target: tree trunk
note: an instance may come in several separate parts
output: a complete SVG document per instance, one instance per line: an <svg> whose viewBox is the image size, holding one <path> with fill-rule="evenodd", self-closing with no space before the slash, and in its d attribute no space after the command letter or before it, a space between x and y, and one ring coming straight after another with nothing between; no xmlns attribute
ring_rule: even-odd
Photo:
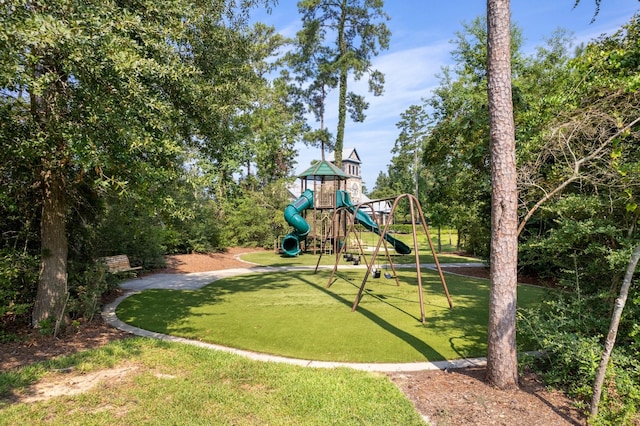
<svg viewBox="0 0 640 426"><path fill-rule="evenodd" d="M490 135L492 194L490 272L491 283L489 309L487 370L487 379L489 383L501 389L517 387L518 383L516 340L517 262L517 192L515 150L515 135L513 115L511 80L511 69L510 4L509 0L487 0L488 46L488 100L490 119Z"/></svg>
<svg viewBox="0 0 640 426"><path fill-rule="evenodd" d="M320 115L320 127L321 131L324 131L325 127L324 122L324 108L326 99L325 86L323 83L322 88L322 96L321 101L322 105ZM323 132L321 140L321 159L324 163L325 159L325 143L324 132Z"/></svg>
<svg viewBox="0 0 640 426"><path fill-rule="evenodd" d="M609 330L605 343L603 352L594 383L591 404L590 415L593 419L597 416L600 399L608 362L614 346L621 317L632 281L633 275L640 259L640 244L634 250L630 259L624 279L618 296L616 299Z"/></svg>
<svg viewBox="0 0 640 426"><path fill-rule="evenodd" d="M345 59L347 52L347 47L345 37L345 27L347 11L347 0L342 0L341 15L338 28L338 40L340 55L339 61L343 63L340 66L339 85L338 124L334 152L334 163L338 168L342 168L342 154L344 139L344 135L346 123L346 109L348 74L348 70L349 64Z"/></svg>
<svg viewBox="0 0 640 426"><path fill-rule="evenodd" d="M38 327L41 321L49 319L54 321L63 318L63 311L67 293L67 264L68 244L66 232L66 208L64 180L62 175L51 171L43 172L43 202L41 224L41 262L39 280L35 304L32 317L32 323L34 327Z"/></svg>
<svg viewBox="0 0 640 426"><path fill-rule="evenodd" d="M346 70L341 70L339 80L340 84L339 89L338 123L334 152L334 163L338 168L342 168L342 160L344 141L344 136L346 124L346 104L347 82L348 74Z"/></svg>

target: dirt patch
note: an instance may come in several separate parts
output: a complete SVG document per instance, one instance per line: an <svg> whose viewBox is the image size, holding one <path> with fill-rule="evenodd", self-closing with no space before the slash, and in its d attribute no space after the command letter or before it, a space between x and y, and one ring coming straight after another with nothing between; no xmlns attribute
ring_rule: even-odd
<svg viewBox="0 0 640 426"><path fill-rule="evenodd" d="M156 272L165 273L182 273L203 272L226 269L242 268L252 265L239 259L240 255L246 253L251 252L264 251L264 249L258 248L230 248L227 252L204 254L186 254L166 256L167 267Z"/></svg>
<svg viewBox="0 0 640 426"><path fill-rule="evenodd" d="M89 349L102 346L109 342L131 337L129 333L111 327L99 320L88 323L81 323L79 327L68 330L56 338L40 334L37 330L29 329L21 330L18 336L19 341L0 344L0 371L6 371L53 358L63 355L68 355Z"/></svg>
<svg viewBox="0 0 640 426"><path fill-rule="evenodd" d="M443 271L455 274L486 279L490 279L490 269L488 266L484 267L474 267L452 266L440 266ZM518 273L518 283L544 286L545 287L554 287L555 283L551 281L520 273Z"/></svg>
<svg viewBox="0 0 640 426"><path fill-rule="evenodd" d="M486 370L480 367L446 371L428 371L393 373L388 376L407 396L413 403L418 411L434 425L545 425L586 425L585 417L564 394L547 389L534 373L526 373L520 379L520 388L504 392L485 383ZM19 343L3 344L1 370L7 370L25 365L44 359L103 345L110 341L128 337L127 333L111 328L103 323L84 324L75 332L57 339L36 335ZM247 265L236 256L257 249L233 249L226 253L206 255L180 255L167 257L168 267L162 272L169 273L198 272L243 267ZM452 272L485 278L489 275L487 268L452 268ZM116 373L104 380L118 380ZM65 380L63 375L60 380Z"/></svg>
<svg viewBox="0 0 640 426"><path fill-rule="evenodd" d="M38 382L31 386L25 391L16 397L16 402L28 403L47 400L59 396L67 396L79 394L87 391L95 387L99 384L119 383L127 379L130 379L132 374L137 370L138 366L120 366L120 367L103 370L85 374L81 374L69 372L63 372L49 376L45 379Z"/></svg>
<svg viewBox="0 0 640 426"><path fill-rule="evenodd" d="M488 385L485 381L486 368L466 368L446 371L437 370L406 373L394 373L389 375L391 379L411 400L422 415L429 419L432 425L473 425L477 426L502 425L507 426L518 425L539 426L560 425L585 425L586 421L581 412L575 408L573 402L562 393L547 389L535 374L528 372L519 378L519 388L507 391L499 390Z"/></svg>

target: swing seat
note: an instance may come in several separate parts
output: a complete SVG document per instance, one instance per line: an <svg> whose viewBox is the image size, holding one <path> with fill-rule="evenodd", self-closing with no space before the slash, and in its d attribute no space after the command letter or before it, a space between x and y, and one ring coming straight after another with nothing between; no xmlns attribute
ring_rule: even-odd
<svg viewBox="0 0 640 426"><path fill-rule="evenodd" d="M360 257L358 255L357 257L353 257L352 259L353 261L353 265L359 265L360 261Z"/></svg>
<svg viewBox="0 0 640 426"><path fill-rule="evenodd" d="M393 276L389 273L387 271L384 275L386 279L391 279L392 277Z"/></svg>
<svg viewBox="0 0 640 426"><path fill-rule="evenodd" d="M378 269L374 269L373 272L373 278L380 278L381 274L381 271Z"/></svg>

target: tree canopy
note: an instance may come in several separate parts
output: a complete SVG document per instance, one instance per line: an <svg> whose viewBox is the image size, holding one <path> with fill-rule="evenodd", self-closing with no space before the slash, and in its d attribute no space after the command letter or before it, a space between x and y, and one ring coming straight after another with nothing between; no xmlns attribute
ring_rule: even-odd
<svg viewBox="0 0 640 426"><path fill-rule="evenodd" d="M261 99L266 99L267 81L261 73L264 61L279 42L273 33L261 26L251 29L247 26L247 9L255 2L188 2L176 0L160 4L151 1L74 3L62 0L44 3L27 1L4 3L0 12L2 53L0 67L3 157L3 199L31 202L41 247L41 270L33 320L34 325L51 318L60 319L68 290L67 275L69 242L67 225L74 216L98 207L95 201L110 193L141 197L160 206L169 200L163 190L179 177L189 152L195 150L216 167L222 181L236 171L239 149L238 140L251 141L252 148L242 150L253 155L248 161L256 161L265 176L286 174L292 157L291 148L273 147L266 132L260 132L260 138L250 137L267 117L254 101L259 88L265 88ZM283 117L289 112L280 112L277 119L270 119L269 128L295 125L295 119ZM273 162L281 164L277 173L272 167ZM17 202L7 209L22 209Z"/></svg>

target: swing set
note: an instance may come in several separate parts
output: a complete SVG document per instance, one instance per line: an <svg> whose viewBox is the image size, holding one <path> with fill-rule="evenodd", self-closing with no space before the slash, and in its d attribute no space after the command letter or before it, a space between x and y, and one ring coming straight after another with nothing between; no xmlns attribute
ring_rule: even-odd
<svg viewBox="0 0 640 426"><path fill-rule="evenodd" d="M417 276L419 300L421 312L421 323L426 323L422 283L422 267L419 256L417 232L418 220L422 226L431 250L434 260L450 309L452 309L453 305L441 267L420 205L416 197L410 194L403 194L395 197L370 201L353 206L341 207L334 211L334 217L331 223L344 228L344 238L336 254L334 266L326 287L330 287L334 281L335 274L342 258L357 265L363 260L366 266L366 272L352 307L352 313L356 310L362 297L362 293L370 276L374 278L380 278L382 272L380 266L376 261L380 253L380 248L384 247L384 255L392 272L390 274L385 264L384 278L388 279L395 278L396 286L400 285L394 264L387 245L391 243L398 253L409 254L412 249L389 235L389 229L390 221L386 221L382 230L375 215L373 221L364 218L361 208L366 207L374 211L373 204L381 202L390 202L394 200L388 217L392 217L400 201L408 199L411 218L413 241L413 249ZM371 261L367 260L364 247L355 226L357 223L361 224L379 236L371 257ZM350 253L350 248L348 244L350 235L355 235L357 254ZM317 272L324 250L321 250L315 270Z"/></svg>

